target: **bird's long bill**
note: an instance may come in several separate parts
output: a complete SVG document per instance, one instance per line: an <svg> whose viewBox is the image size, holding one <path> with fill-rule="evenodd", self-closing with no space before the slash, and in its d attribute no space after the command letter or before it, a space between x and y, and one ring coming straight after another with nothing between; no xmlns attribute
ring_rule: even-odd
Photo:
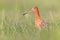
<svg viewBox="0 0 60 40"><path fill-rule="evenodd" d="M24 14L21 15L25 15L31 12L32 12L32 10L28 10L22 13Z"/></svg>

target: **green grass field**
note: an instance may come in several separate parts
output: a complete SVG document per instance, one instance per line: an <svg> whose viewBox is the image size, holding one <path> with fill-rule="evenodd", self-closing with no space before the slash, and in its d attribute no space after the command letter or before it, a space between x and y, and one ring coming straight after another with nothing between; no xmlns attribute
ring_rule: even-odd
<svg viewBox="0 0 60 40"><path fill-rule="evenodd" d="M60 40L60 0L0 0L0 40ZM40 30L36 29L34 25L34 13L33 12L28 14L24 16L22 15L24 11L31 9L33 6L37 6L39 9L40 14L42 19L46 20L46 21L48 24L47 28L48 26L49 28L49 30L44 29Z"/></svg>

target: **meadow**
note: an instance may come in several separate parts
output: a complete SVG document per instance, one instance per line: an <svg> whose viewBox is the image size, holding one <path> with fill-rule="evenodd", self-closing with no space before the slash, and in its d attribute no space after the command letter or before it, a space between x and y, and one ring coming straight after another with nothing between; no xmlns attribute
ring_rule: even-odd
<svg viewBox="0 0 60 40"><path fill-rule="evenodd" d="M60 40L60 0L0 0L0 40ZM22 14L25 13L23 12L30 9L34 6L37 6L39 9L40 14L42 19L46 20L46 21L48 24L47 28L48 26L49 28L47 31L45 28L41 30L36 29L34 25L34 21L35 19L33 11L32 13L27 12L29 13L23 16Z"/></svg>

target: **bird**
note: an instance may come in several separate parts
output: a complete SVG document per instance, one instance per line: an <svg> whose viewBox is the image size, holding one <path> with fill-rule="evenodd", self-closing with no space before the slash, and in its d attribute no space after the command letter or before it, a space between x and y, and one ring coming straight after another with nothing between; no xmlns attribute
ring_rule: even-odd
<svg viewBox="0 0 60 40"><path fill-rule="evenodd" d="M29 12L33 11L35 18L35 26L37 29L41 28L45 28L45 24L46 25L48 24L43 20L41 18L38 7L37 6L33 6L35 7L32 7L30 11L26 11ZM27 13L26 12L26 14L27 14ZM24 13L24 15L25 15L25 14Z"/></svg>

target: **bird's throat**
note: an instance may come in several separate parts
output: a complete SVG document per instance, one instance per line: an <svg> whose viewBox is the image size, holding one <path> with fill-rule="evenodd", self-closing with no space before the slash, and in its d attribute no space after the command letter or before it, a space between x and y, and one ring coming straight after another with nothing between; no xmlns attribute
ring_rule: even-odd
<svg viewBox="0 0 60 40"><path fill-rule="evenodd" d="M35 16L36 21L37 19L41 19L40 15L38 10L37 10L34 12Z"/></svg>

